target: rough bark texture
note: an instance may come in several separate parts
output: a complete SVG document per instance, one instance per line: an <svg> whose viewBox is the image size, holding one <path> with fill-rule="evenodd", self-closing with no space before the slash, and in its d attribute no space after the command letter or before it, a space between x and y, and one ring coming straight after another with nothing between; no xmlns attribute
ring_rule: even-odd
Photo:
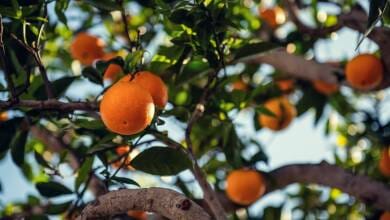
<svg viewBox="0 0 390 220"><path fill-rule="evenodd" d="M343 71L339 69L326 64L322 64L311 60L307 60L300 56L287 53L285 49L281 48L265 53L257 55L252 56L241 60L242 62L253 63L265 63L270 65L279 70L294 77L306 80L319 80L330 83L336 84L338 83L337 78L335 73Z"/></svg>
<svg viewBox="0 0 390 220"><path fill-rule="evenodd" d="M167 218L177 220L209 220L211 218L199 205L177 192L169 189L157 188L148 188L146 189L122 189L117 191L113 191L101 196L96 200L88 205L82 212L78 219L78 220L97 219L105 219L116 214L126 213L129 210L142 210L157 213Z"/></svg>
<svg viewBox="0 0 390 220"><path fill-rule="evenodd" d="M390 210L390 188L381 182L375 181L366 176L353 174L335 165L328 164L326 161L318 164L294 164L281 167L272 171L273 172L268 173L270 182L269 181L268 193L285 187L293 183L301 183L306 184L313 183L321 185L340 189L342 191L358 199L368 205L384 210Z"/></svg>

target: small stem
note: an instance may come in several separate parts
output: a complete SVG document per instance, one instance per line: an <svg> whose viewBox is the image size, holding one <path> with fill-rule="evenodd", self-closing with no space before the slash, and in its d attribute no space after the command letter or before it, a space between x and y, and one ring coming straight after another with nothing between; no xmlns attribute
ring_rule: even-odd
<svg viewBox="0 0 390 220"><path fill-rule="evenodd" d="M50 99L54 98L54 97L51 84L48 78L46 70L42 62L41 57L39 53L38 45L37 44L34 48L29 45L24 43L24 42L17 38L17 36L12 33L11 34L10 36L14 39L22 46L33 55L35 61L38 66L38 68L44 82L45 89L48 99Z"/></svg>
<svg viewBox="0 0 390 220"><path fill-rule="evenodd" d="M130 31L128 27L127 21L127 17L126 12L124 6L123 0L117 0L117 4L119 4L121 9L121 14L122 22L124 26L124 33L126 36L126 37L129 42L131 50L132 50L133 46L133 42L130 37Z"/></svg>

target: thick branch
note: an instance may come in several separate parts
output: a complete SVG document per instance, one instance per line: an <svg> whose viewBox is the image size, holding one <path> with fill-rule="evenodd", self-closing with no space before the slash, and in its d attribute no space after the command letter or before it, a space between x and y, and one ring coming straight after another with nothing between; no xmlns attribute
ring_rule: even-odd
<svg viewBox="0 0 390 220"><path fill-rule="evenodd" d="M288 185L294 183L305 183L303 184L313 183L330 187L337 188L346 193L358 199L366 204L383 210L390 210L390 188L382 183L373 180L366 176L353 174L335 165L328 164L326 161L319 164L294 164L281 167L269 173L270 179L273 183L268 189L268 192L283 188Z"/></svg>
<svg viewBox="0 0 390 220"><path fill-rule="evenodd" d="M294 183L311 184L317 184L328 187L337 188L346 193L358 199L362 202L370 206L383 210L390 210L390 188L383 183L373 180L366 176L360 175L356 175L337 166L329 164L326 162L322 162L318 164L294 164L283 166L265 174L268 180L267 185L267 193L270 193L276 190L282 189L287 186ZM219 196L227 211L231 211L240 207L234 204L227 199L225 195L221 194Z"/></svg>
<svg viewBox="0 0 390 220"><path fill-rule="evenodd" d="M41 110L48 110L69 111L81 110L86 111L94 111L98 110L98 106L97 103L87 102L64 102L56 100L47 100L43 101L31 100L20 100L19 102L15 103L4 101L0 101L0 110L5 110L10 108L19 107L29 108Z"/></svg>
<svg viewBox="0 0 390 220"><path fill-rule="evenodd" d="M178 192L169 189L157 188L148 188L146 189L122 189L117 191L113 191L101 196L95 201L89 204L82 212L78 219L78 220L97 219L108 219L108 217L118 214L125 213L129 210L140 210L158 213L159 214L169 219L186 220L207 220L212 218L198 205Z"/></svg>
<svg viewBox="0 0 390 220"><path fill-rule="evenodd" d="M269 52L244 58L240 60L241 62L254 63L265 63L271 65L275 68L284 72L294 77L306 80L319 80L330 83L335 84L339 84L335 72L342 72L342 70L331 66L326 64L322 64L311 60L307 60L300 56L287 53L284 48L279 49L275 50Z"/></svg>

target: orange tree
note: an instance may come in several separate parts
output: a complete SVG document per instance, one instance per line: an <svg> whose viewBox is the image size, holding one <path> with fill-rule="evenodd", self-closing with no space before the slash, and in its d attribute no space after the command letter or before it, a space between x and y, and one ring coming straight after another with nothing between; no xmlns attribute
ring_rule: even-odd
<svg viewBox="0 0 390 220"><path fill-rule="evenodd" d="M390 203L389 177L390 173L390 125L385 104L390 70L390 30L387 25L390 19L389 2L384 0L358 1L320 1L282 0L273 2L271 7L254 0L75 0L3 0L0 4L0 61L1 67L0 90L0 159L10 156L25 178L39 193L27 196L25 201L6 203L1 199L0 218L46 219L54 215L67 219L107 219L114 216L121 219L144 219L151 214L157 218L182 219L280 219L284 205L293 205L292 215L304 219L322 218L327 219L389 219ZM259 170L269 161L260 141L254 137L241 137L237 131L244 129L234 119L239 111L253 112L249 129L261 132L266 129L277 132L289 126L290 122L310 110L315 112L315 124L325 123L324 133L331 138L336 136L341 149L335 150L334 165L324 161L317 164L289 164L273 170ZM344 27L361 34L360 41L348 46L359 47L361 41L369 39L379 48L372 54L361 54L352 59L320 63L313 48L319 40L326 40ZM299 183L299 190L287 195L291 202L275 207L267 207L261 212L242 212L264 196L294 183ZM146 187L136 182L133 177L135 172L158 176L173 176L168 188ZM273 66L273 74L264 74L261 67L266 64ZM64 164L73 175L65 176L59 168ZM305 21L298 14L308 11ZM326 8L333 8L332 13L324 14ZM282 28L287 34L277 34Z"/></svg>

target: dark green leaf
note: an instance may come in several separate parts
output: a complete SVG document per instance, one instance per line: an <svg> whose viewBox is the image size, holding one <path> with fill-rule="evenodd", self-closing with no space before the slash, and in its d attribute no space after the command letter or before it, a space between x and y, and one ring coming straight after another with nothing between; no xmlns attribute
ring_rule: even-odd
<svg viewBox="0 0 390 220"><path fill-rule="evenodd" d="M148 149L147 149L142 152L131 161L131 166L138 170L151 174L164 176L169 175L175 175L184 170L191 168L192 164L187 155L180 150L178 150L166 147L153 147Z"/></svg>
<svg viewBox="0 0 390 220"><path fill-rule="evenodd" d="M15 134L16 130L23 118L22 118L18 117L20 118L15 118L2 122L0 122L0 153L2 153L8 150L10 146L10 143L13 138Z"/></svg>
<svg viewBox="0 0 390 220"><path fill-rule="evenodd" d="M86 77L89 80L94 83L102 85L103 83L103 79L101 74L94 68L90 66L86 66L82 71L82 76Z"/></svg>
<svg viewBox="0 0 390 220"><path fill-rule="evenodd" d="M64 77L51 82L54 97L58 98L59 97L63 94L64 94L67 89L73 82L77 77ZM41 86L34 92L34 96L38 98L39 99L47 99L47 95L46 92L45 87L42 83Z"/></svg>
<svg viewBox="0 0 390 220"><path fill-rule="evenodd" d="M73 193L70 189L59 183L55 182L38 182L36 185L36 187L39 192L42 196L50 198L52 197L56 197L56 196L72 194Z"/></svg>
<svg viewBox="0 0 390 220"><path fill-rule="evenodd" d="M34 156L37 163L44 167L51 169L51 167L48 162L44 159L42 155L36 151L34 151Z"/></svg>
<svg viewBox="0 0 390 220"><path fill-rule="evenodd" d="M257 106L256 108L256 112L260 114L262 114L273 117L276 117L276 115L271 111L265 107L263 106Z"/></svg>
<svg viewBox="0 0 390 220"><path fill-rule="evenodd" d="M46 212L48 214L53 215L57 215L63 213L69 208L72 203L72 201L68 201L68 202L57 204L51 204L47 207Z"/></svg>
<svg viewBox="0 0 390 220"><path fill-rule="evenodd" d="M131 185L135 185L139 187L141 186L135 181L131 179L125 177L121 177L113 176L115 177L111 177L111 179L120 183L129 184Z"/></svg>
<svg viewBox="0 0 390 220"><path fill-rule="evenodd" d="M113 0L84 0L84 2L90 4L95 7L102 10L111 11L120 10L120 5L118 4Z"/></svg>
<svg viewBox="0 0 390 220"><path fill-rule="evenodd" d="M64 12L68 8L69 0L57 0L55 6L55 12L59 20L60 21L64 24L67 25L67 19Z"/></svg>
<svg viewBox="0 0 390 220"><path fill-rule="evenodd" d="M92 168L93 163L94 159L93 157L88 157L83 163L78 171L78 173L77 177L75 181L75 190L78 190L80 186L83 182L87 181L88 177L89 174Z"/></svg>
<svg viewBox="0 0 390 220"><path fill-rule="evenodd" d="M94 130L104 128L104 125L101 120L95 120L81 119L77 119L74 123L78 126L82 127L82 128Z"/></svg>
<svg viewBox="0 0 390 220"><path fill-rule="evenodd" d="M28 131L25 131L19 130L14 137L11 143L11 156L13 161L16 165L21 166L24 162L25 150L26 140L27 142Z"/></svg>

